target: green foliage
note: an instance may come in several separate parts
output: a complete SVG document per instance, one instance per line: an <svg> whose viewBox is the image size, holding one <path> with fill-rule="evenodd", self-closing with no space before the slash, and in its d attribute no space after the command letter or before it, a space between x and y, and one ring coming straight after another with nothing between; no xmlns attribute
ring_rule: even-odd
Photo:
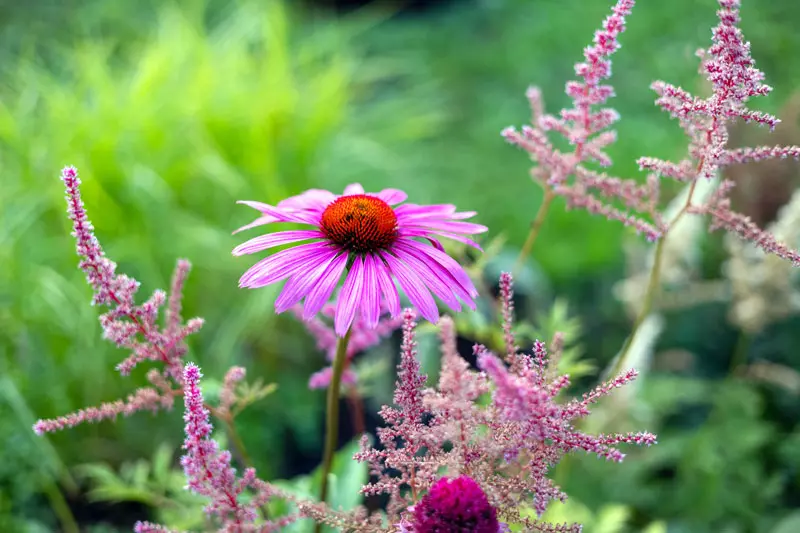
<svg viewBox="0 0 800 533"><path fill-rule="evenodd" d="M581 523L586 530L595 533L631 533L635 531L643 533L667 533L667 526L662 522L654 522L641 529L634 529L631 523L632 510L626 506L614 504L604 505L598 511L594 512L574 499L570 499L563 503L553 502L541 519L553 524L564 523Z"/></svg>
<svg viewBox="0 0 800 533"><path fill-rule="evenodd" d="M137 502L145 504L152 510L155 521L183 531L201 527L205 522L203 508L206 499L186 490L186 478L182 471L174 466L173 452L168 445L161 444L150 460L140 459L134 462L124 463L116 470L106 463L93 463L81 465L76 468L76 474L91 487L87 495L91 501L113 502Z"/></svg>
<svg viewBox="0 0 800 533"><path fill-rule="evenodd" d="M361 487L368 479L368 464L355 462L352 457L360 448L359 442L355 441L345 446L335 454L329 481L329 504L334 509L351 510L361 503L362 498L360 492ZM317 467L310 475L301 476L288 480L280 480L273 482L276 486L299 498L314 500L318 498L322 474L321 467ZM270 516L279 517L292 512L293 505L280 501L273 501L269 506ZM307 520L301 520L284 529L288 533L311 533L314 529L314 524ZM324 527L323 530L333 532L331 528Z"/></svg>

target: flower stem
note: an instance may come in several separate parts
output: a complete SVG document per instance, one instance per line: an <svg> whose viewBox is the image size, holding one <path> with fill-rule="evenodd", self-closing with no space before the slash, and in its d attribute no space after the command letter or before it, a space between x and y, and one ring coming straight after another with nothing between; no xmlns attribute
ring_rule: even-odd
<svg viewBox="0 0 800 533"><path fill-rule="evenodd" d="M550 188L545 185L543 201L540 205L536 215L530 226L530 230L513 268L513 272L518 273L531 251L534 243L537 238L555 195Z"/></svg>
<svg viewBox="0 0 800 533"><path fill-rule="evenodd" d="M684 205L669 224L663 235L657 243L652 267L643 303L635 321L631 333L624 343L619 356L609 375L613 379L624 367L625 362L638 330L652 310L656 296L660 290L660 277L663 260L665 245L669 232L687 212L690 208L698 177L692 183ZM703 164L702 158L698 166L698 173Z"/></svg>
<svg viewBox="0 0 800 533"><path fill-rule="evenodd" d="M339 338L336 351L331 379L327 393L326 436L322 468L322 473L320 495L320 502L326 502L328 490L328 478L331 471L333 458L338 440L339 410L339 400L342 374L345 368L347 347L352 330L348 330L344 337ZM320 531L319 523L316 531Z"/></svg>
<svg viewBox="0 0 800 533"><path fill-rule="evenodd" d="M366 425L363 401L355 385L352 385L348 391L348 398L350 406L350 412L353 423L354 431L357 436L360 436L366 433Z"/></svg>

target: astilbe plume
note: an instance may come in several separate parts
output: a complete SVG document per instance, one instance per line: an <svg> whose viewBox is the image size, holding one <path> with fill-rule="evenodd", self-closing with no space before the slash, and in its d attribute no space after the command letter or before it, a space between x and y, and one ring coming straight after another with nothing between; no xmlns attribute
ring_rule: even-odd
<svg viewBox="0 0 800 533"><path fill-rule="evenodd" d="M502 359L479 345L475 346L480 371L473 370L457 352L453 322L446 318L441 321L442 367L437 388L427 388L416 355L414 314L409 309L404 316L404 338L393 407L385 406L380 413L387 425L377 431L381 447L372 447L366 437L362 441L362 449L355 458L369 463L373 480L361 490L365 495L389 494L387 511L400 530L421 533L431 531L454 531L458 529L434 529L430 522L437 513L425 511L423 521L418 514L419 504L428 507L432 504L422 496L440 485L443 474L457 479L465 475L470 481L460 481L478 488L504 523L521 523L530 531L580 531L580 525L553 525L526 517L521 511L524 506L532 507L540 517L551 500L563 500L567 497L546 475L566 453L581 450L615 462L625 457L615 446L622 443L649 445L656 442L655 435L648 433L588 435L575 428L575 421L588 415L590 404L637 377L636 370L628 370L578 399L562 402L558 400L559 393L569 385L568 376L557 374L550 364L544 343L536 341L531 355L517 351L512 332L512 280L510 274L503 274L501 281L504 323L508 352ZM483 509L477 492L466 509ZM479 400L488 392L492 401L487 405ZM487 524L493 521L482 514Z"/></svg>
<svg viewBox="0 0 800 533"><path fill-rule="evenodd" d="M259 509L281 492L257 478L254 468L247 468L240 479L231 465L231 453L221 449L211 437L212 428L199 384L202 375L199 368L192 363L187 363L183 373L185 437L184 446L185 453L180 461L187 479L187 488L193 492L209 498L209 503L205 509L207 515L217 521L219 533L248 533L252 532L267 533L275 532L297 519L294 515L286 516L273 521L259 519ZM136 533L168 531L165 527L147 522L138 522L135 527ZM247 490L253 491L253 496L244 502L241 496Z"/></svg>
<svg viewBox="0 0 800 533"><path fill-rule="evenodd" d="M128 375L137 364L148 359L163 364L162 370L151 369L146 376L152 387L140 388L125 399L87 408L54 419L40 420L34 425L34 431L39 434L56 431L82 423L113 419L121 414L126 416L141 410L170 409L174 402L174 397L181 394L182 372L182 358L187 352L186 337L198 331L203 325L203 319L193 318L185 323L181 317L181 303L184 284L190 268L189 261L179 260L173 276L169 296L159 289L143 304L137 305L134 298L140 283L124 274L116 274L116 264L107 258L94 233L94 229L88 218L80 193L80 180L75 167L65 167L60 174L66 190L67 210L73 226L72 236L77 240L76 250L80 259L79 265L93 291L93 304L112 308L100 317L104 337L120 347L130 350L131 354L116 367L122 375ZM157 322L160 309L167 303L165 326L160 328Z"/></svg>
<svg viewBox="0 0 800 533"><path fill-rule="evenodd" d="M689 138L688 157L677 163L645 156L638 160L639 168L649 172L644 184L632 179L621 179L588 168L585 164L593 162L607 168L613 163L603 149L616 140L616 133L608 129L619 117L613 110L601 107L614 93L612 86L599 84L611 74L610 55L621 46L617 39L634 4L634 0L619 0L591 45L584 50L585 60L574 67L579 80L566 83L566 93L573 100L574 108L562 110L558 117L544 113L541 92L536 88L529 88L528 95L533 113L532 124L519 130L506 128L502 134L509 142L526 150L537 164L530 173L544 187L546 200L553 196L565 197L568 208L579 208L631 226L651 240L662 239L678 219L687 213L711 216L711 230L725 229L771 253L800 265L800 255L758 227L747 217L732 211L728 195L735 182L723 180L705 201L698 202L693 194L696 181L716 177L724 166L776 158L800 158L800 146L768 146L732 149L727 147L729 122L736 120L751 121L773 128L779 121L776 117L749 109L746 104L750 97L767 95L773 89L762 83L765 75L757 69L739 27L739 0L719 0L718 24L713 30L713 43L708 51L700 51L701 67L714 90L708 98L700 98L679 87L658 80L651 85L658 95L656 104L677 119ZM666 220L659 208L661 178L671 178L691 186L685 206L670 220ZM551 131L563 135L574 149L565 154L555 148L548 136Z"/></svg>

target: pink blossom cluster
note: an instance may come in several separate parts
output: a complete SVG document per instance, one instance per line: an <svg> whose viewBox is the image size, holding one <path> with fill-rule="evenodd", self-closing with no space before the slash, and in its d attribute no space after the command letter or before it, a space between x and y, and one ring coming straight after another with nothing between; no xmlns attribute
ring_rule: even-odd
<svg viewBox="0 0 800 533"><path fill-rule="evenodd" d="M566 93L573 100L574 108L562 110L558 117L544 113L541 92L535 88L527 90L534 116L532 124L521 129L508 128L502 132L507 141L526 150L536 163L531 176L544 187L546 193L566 198L568 208L578 208L631 226L651 240L661 239L684 212L711 216L711 230L725 229L769 252L800 265L800 255L761 229L746 216L732 211L728 194L735 183L724 179L707 201L699 202L693 197L695 181L717 177L725 166L777 158L800 158L800 146L767 146L733 149L727 146L729 124L735 120L758 123L773 128L779 122L775 116L749 109L746 104L751 97L767 95L772 89L763 83L764 75L756 67L739 26L739 0L719 0L718 24L713 30L712 46L706 51L700 51L701 67L712 87L712 95L700 98L677 86L661 81L651 84L658 96L655 103L677 120L689 138L688 157L677 163L651 157L638 159L639 168L649 173L644 183L610 176L587 167L591 161L605 168L612 162L603 149L616 140L616 134L608 129L618 118L613 110L601 107L614 93L610 86L599 83L611 74L609 55L619 48L618 37L634 4L634 0L619 0L600 31L596 33L593 45L584 50L584 60L574 67L579 80L566 83ZM669 178L692 185L686 205L673 220L665 220L659 205L661 178ZM548 136L551 130L565 137L575 149L565 154L555 148Z"/></svg>
<svg viewBox="0 0 800 533"><path fill-rule="evenodd" d="M205 510L207 514L218 522L220 532L231 533L247 533L251 532L268 533L278 531L295 520L295 516L287 516L274 521L267 521L260 519L258 510L278 493L267 484L257 478L255 470L251 468L246 469L241 478L237 477L235 469L231 466L231 452L221 450L211 436L212 428L199 384L202 374L196 365L188 363L183 374L185 439L183 448L186 452L180 461L187 479L187 488L193 492L208 497L210 501ZM135 528L136 533L169 531L162 526L146 522L138 522ZM245 502L241 496L248 489L255 494Z"/></svg>
<svg viewBox="0 0 800 533"><path fill-rule="evenodd" d="M363 494L389 494L388 512L409 531L428 531L423 527L414 530L414 518L408 515L409 509L415 509L420 497L440 480L443 470L449 476L467 476L480 486L500 519L508 523L519 523L538 531L579 531L581 526L544 524L521 514L521 505L529 505L540 517L551 500L564 500L567 496L546 476L566 453L581 450L612 461L621 461L625 455L616 447L620 444L652 445L657 441L655 435L645 432L622 434L589 435L576 428L575 421L588 415L590 406L603 396L633 380L638 373L633 369L625 372L577 399L562 401L558 396L569 384L569 376L559 375L551 367L544 343L536 341L532 356L514 349L501 358L479 345L475 347L480 371L472 370L456 349L454 328L451 319L442 319L441 326L443 359L440 378L437 388L427 387L416 357L414 314L408 310L404 316L404 338L393 407L386 406L379 412L387 425L378 431L379 447L372 447L366 437L355 459L369 463L374 480L362 489ZM507 298L513 293L510 274L504 274L501 280L507 345L515 346L511 326L513 304ZM492 396L488 407L479 401L487 393Z"/></svg>
<svg viewBox="0 0 800 533"><path fill-rule="evenodd" d="M55 419L39 420L33 427L37 434L56 431L82 423L113 419L121 414L126 416L141 410L154 410L172 407L174 396L179 394L182 380L182 358L187 352L185 341L187 336L198 331L203 325L203 319L193 318L184 324L181 315L181 303L184 284L190 268L189 261L179 260L173 276L169 297L164 291L156 290L149 300L140 305L136 304L134 298L140 283L124 274L116 274L116 264L107 258L95 235L80 194L80 180L75 167L65 167L60 174L66 190L67 211L73 226L72 236L77 240L76 249L80 259L79 266L93 290L93 304L112 308L100 317L104 337L122 348L130 350L131 354L116 367L122 375L128 375L137 364L146 360L161 362L164 368L160 371L152 370L146 376L152 387L139 389L125 400L119 400L88 408ZM165 326L161 329L158 324L159 310L167 304Z"/></svg>

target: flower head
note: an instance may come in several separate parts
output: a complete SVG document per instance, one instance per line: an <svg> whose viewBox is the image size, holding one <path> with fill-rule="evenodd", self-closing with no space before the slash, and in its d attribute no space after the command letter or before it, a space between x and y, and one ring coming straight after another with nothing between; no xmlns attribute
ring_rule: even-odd
<svg viewBox="0 0 800 533"><path fill-rule="evenodd" d="M262 260L248 270L240 279L239 287L260 288L285 279L286 283L275 303L276 312L284 312L304 299L302 318L308 320L320 312L344 275L345 279L337 302L334 321L336 335L344 336L359 310L367 328L374 328L379 322L382 302L393 316L400 315L400 301L394 278L422 316L435 323L440 315L432 294L459 312L463 303L474 310L477 291L462 267L444 252L438 237L446 237L480 249L477 244L465 236L487 231L485 226L461 221L473 216L475 212L457 212L454 205L431 205L401 204L408 196L398 189L386 189L378 193L366 193L359 183L347 187L342 195L318 189L312 189L272 206L258 202L241 202L261 212L262 217L236 231L276 222L308 224L316 229L280 231L256 237L234 248L233 255L251 254L286 244L294 245Z"/></svg>
<svg viewBox="0 0 800 533"><path fill-rule="evenodd" d="M413 533L498 533L501 529L496 510L489 502L487 497L481 488L472 478L463 475L453 479L445 477L441 478L433 485L428 493L413 509L414 516L413 525Z"/></svg>

